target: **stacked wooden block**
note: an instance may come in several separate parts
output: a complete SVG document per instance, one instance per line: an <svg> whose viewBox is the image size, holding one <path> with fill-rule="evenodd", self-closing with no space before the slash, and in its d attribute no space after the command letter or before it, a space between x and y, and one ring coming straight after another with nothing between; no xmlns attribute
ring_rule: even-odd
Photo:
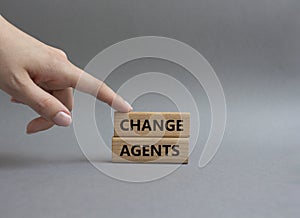
<svg viewBox="0 0 300 218"><path fill-rule="evenodd" d="M115 112L114 117L114 136L112 139L112 162L126 162L159 163L188 163L189 149L190 123L190 113L164 112L137 112L123 113Z"/></svg>

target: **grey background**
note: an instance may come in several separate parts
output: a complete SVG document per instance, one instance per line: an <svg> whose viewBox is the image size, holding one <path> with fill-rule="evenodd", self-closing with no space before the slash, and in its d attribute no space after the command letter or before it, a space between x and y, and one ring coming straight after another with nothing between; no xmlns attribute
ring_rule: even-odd
<svg viewBox="0 0 300 218"><path fill-rule="evenodd" d="M0 5L2 15L22 29L45 42L65 50L72 61L82 68L101 50L114 43L131 37L147 35L157 35L171 37L187 43L204 55L213 66L224 88L228 109L228 119L226 132L221 148L212 162L204 169L196 168L210 118L204 119L204 129L198 146L192 154L190 164L181 168L169 176L154 182L139 184L121 182L110 178L99 172L86 161L78 145L72 128L54 128L46 132L30 136L23 133L27 122L36 115L25 106L9 104L9 97L1 91L0 96L0 217L183 217L297 217L300 211L299 207L300 183L299 111L300 75L299 71L300 45L299 13L300 2L296 0L233 0L139 1L135 0L119 1L57 1L32 1L1 0ZM167 109L173 106L166 98L154 96L146 96L135 103L136 109ZM131 69L151 70L153 66L161 66L172 71L172 65L155 62L151 64L151 60L138 63L134 66L124 66L122 72L127 72ZM207 101L199 88L199 102L203 102L203 113L208 117ZM123 74L119 73L120 80L111 78L108 82L113 87L118 87ZM147 105L150 98L161 100L161 105Z"/></svg>

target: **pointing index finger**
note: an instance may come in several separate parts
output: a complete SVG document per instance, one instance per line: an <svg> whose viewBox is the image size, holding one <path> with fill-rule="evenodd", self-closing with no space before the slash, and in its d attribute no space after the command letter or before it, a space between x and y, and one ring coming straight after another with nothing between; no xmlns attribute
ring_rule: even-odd
<svg viewBox="0 0 300 218"><path fill-rule="evenodd" d="M92 76L84 71L73 65L75 69L74 69L72 74L71 75L71 86L76 89L83 92L90 94L94 96L98 99L106 103L116 110L122 112L128 112L132 110L132 109L131 105L127 102L120 96L117 94L108 86L102 81Z"/></svg>

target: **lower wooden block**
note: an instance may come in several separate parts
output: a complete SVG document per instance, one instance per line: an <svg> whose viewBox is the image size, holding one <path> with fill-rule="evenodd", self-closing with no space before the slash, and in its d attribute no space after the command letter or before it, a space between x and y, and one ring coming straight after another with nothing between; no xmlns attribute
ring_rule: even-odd
<svg viewBox="0 0 300 218"><path fill-rule="evenodd" d="M126 137L112 137L112 162L125 162L148 163L188 163L189 149L189 138L144 138L138 137L134 138Z"/></svg>

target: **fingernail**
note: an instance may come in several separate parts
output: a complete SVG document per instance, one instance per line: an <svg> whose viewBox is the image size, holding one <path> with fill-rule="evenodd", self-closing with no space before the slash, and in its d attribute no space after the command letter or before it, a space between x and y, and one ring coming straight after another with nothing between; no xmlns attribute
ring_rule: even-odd
<svg viewBox="0 0 300 218"><path fill-rule="evenodd" d="M62 111L61 111L57 113L53 119L53 121L56 125L63 126L68 126L72 123L72 119L71 116Z"/></svg>
<svg viewBox="0 0 300 218"><path fill-rule="evenodd" d="M133 108L128 102L124 100L126 104L127 104L130 109L131 112L133 110Z"/></svg>

